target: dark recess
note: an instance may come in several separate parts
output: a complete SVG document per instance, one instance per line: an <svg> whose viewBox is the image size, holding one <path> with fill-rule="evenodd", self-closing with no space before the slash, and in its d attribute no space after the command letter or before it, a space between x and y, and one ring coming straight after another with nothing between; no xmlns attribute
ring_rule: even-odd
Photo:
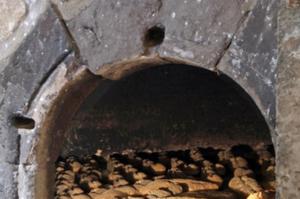
<svg viewBox="0 0 300 199"><path fill-rule="evenodd" d="M147 47L153 47L159 45L163 42L165 35L165 29L163 25L159 24L159 25L154 26L147 30L146 34L145 32L144 42L144 46Z"/></svg>
<svg viewBox="0 0 300 199"><path fill-rule="evenodd" d="M62 155L72 154L76 155L94 153L98 147L106 151L118 151L129 148L140 150L148 149L157 150L169 150L186 149L190 147L204 147L213 146L222 148L239 144L245 144L254 145L261 142L271 144L269 129L263 117L253 101L241 87L225 75L219 76L212 72L195 67L183 65L165 65L141 71L120 80L103 82L84 102L70 124Z"/></svg>
<svg viewBox="0 0 300 199"><path fill-rule="evenodd" d="M16 128L23 129L33 129L35 126L35 121L31 118L26 117L21 115L14 115L11 120L12 121L12 125L16 127Z"/></svg>

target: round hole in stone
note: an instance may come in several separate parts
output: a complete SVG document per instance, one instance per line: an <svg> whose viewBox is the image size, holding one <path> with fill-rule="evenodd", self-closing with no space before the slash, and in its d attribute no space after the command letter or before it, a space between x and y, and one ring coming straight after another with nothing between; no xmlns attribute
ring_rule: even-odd
<svg viewBox="0 0 300 199"><path fill-rule="evenodd" d="M159 45L163 42L165 35L165 27L163 25L159 24L152 27L146 31L144 39L144 46L147 47L153 47Z"/></svg>
<svg viewBox="0 0 300 199"><path fill-rule="evenodd" d="M35 126L35 121L31 118L26 117L21 115L14 115L11 120L12 121L12 125L16 127L16 128L23 129L33 129Z"/></svg>

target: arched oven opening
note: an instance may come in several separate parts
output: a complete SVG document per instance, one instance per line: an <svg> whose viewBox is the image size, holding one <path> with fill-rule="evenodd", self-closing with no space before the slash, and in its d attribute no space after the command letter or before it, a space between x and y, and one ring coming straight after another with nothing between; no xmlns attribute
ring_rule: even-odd
<svg viewBox="0 0 300 199"><path fill-rule="evenodd" d="M249 95L235 82L228 77L193 66L177 64L168 64L148 68L126 76L118 80L110 80L87 73L83 79L70 86L63 99L57 99L47 126L43 127L46 141L39 146L38 162L42 165L43 159L48 156L47 165L42 166L37 176L37 192L39 196L47 194L49 198L89 198L93 199L108 198L230 198L242 198L253 197L275 198L275 156L268 126L259 110Z"/></svg>

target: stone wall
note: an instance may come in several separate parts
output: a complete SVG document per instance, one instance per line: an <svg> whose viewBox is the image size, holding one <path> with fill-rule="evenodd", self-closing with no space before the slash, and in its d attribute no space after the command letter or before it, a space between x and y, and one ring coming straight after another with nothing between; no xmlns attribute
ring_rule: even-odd
<svg viewBox="0 0 300 199"><path fill-rule="evenodd" d="M276 131L277 137L276 141L277 163L278 197L283 198L299 198L300 182L300 136L299 132L300 126L300 122L299 118L300 112L300 89L299 91L300 85L300 5L299 1L288 1L292 4L288 4L283 0L279 16L279 30L278 34L280 55L278 65L277 97L277 122Z"/></svg>
<svg viewBox="0 0 300 199"><path fill-rule="evenodd" d="M300 23L299 1L290 1L289 7L286 1L270 0L254 0L250 1L234 0L227 1L209 0L155 0L147 1L139 0L113 1L97 0L52 0L39 0L2 0L0 4L0 149L0 198L32 198L32 193L21 186L24 182L34 187L34 180L30 176L35 174L36 162L22 153L24 145L31 149L32 137L36 136L36 129L28 130L18 130L12 123L12 118L19 114L25 116L31 108L31 104L50 75L60 68L60 64L70 53L75 52L76 63L85 64L95 74L113 78L122 70L129 66L131 61L159 60L161 62L172 62L189 64L226 74L244 88L256 103L270 127L277 154L278 191L280 198L297 198L299 185L299 156L296 150L300 147L298 134L299 92L299 53ZM150 46L145 46L145 35L152 26L158 26L164 33L163 41ZM279 46L280 58L277 66L277 46ZM279 15L279 24L276 23Z"/></svg>
<svg viewBox="0 0 300 199"><path fill-rule="evenodd" d="M19 112L24 112L29 105L32 97L40 87L44 80L58 63L71 51L68 43L65 32L57 16L46 1L41 1L5 0L0 2L0 12L5 14L0 17L4 24L1 23L0 35L2 35L0 45L0 107L0 141L0 198L6 199L25 198L25 196L21 196L18 188L23 187L17 182L24 182L24 175L20 174L32 171L34 167L28 160L20 161L20 142L29 142L26 137L32 134L27 132L23 135L13 126L11 120L14 115ZM13 26L13 28L8 27Z"/></svg>

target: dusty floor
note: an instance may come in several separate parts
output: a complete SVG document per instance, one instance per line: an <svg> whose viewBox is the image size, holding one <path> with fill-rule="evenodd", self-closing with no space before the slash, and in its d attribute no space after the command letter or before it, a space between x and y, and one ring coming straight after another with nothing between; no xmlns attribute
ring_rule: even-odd
<svg viewBox="0 0 300 199"><path fill-rule="evenodd" d="M56 164L56 199L100 199L137 198L135 199L151 198L206 199L228 199L241 198L258 199L275 198L275 176L274 171L275 165L274 152L271 145L258 144L255 148L247 145L237 145L227 149L203 148L195 148L188 150L169 151L159 152L126 150L120 153L106 155L99 149L94 155L79 157L74 156L60 157Z"/></svg>

